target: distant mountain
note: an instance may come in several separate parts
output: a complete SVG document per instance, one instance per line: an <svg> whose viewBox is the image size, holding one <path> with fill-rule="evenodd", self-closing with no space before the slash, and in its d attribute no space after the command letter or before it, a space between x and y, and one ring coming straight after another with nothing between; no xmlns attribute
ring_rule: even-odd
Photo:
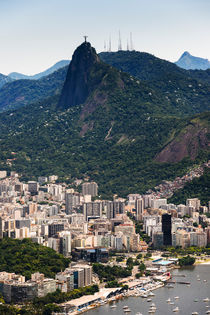
<svg viewBox="0 0 210 315"><path fill-rule="evenodd" d="M84 42L76 49L67 73L61 94L52 95L49 99L41 99L36 103L0 114L0 169L15 170L21 174L24 179L34 179L40 175L58 174L61 180L70 182L77 178L87 177L99 183L100 193L103 197L109 197L115 194L123 196L136 192L143 193L158 184L164 179L172 179L185 173L188 167L206 160L209 154L209 148L198 144L194 155L186 154L183 158L165 162L156 162L156 157L172 142L182 135L187 127L192 124L192 113L199 112L206 109L208 102L207 87L195 80L182 75L185 71L170 63L166 63L148 55L147 66L144 56L136 54L136 59L140 57L142 65L138 71L144 75L144 80L138 78L103 62L94 49L89 43ZM204 137L209 132L208 113L202 113L195 117L197 126L207 125ZM124 55L120 52L121 64L131 69L133 52ZM176 91L183 85L181 92L183 97L181 101L175 101ZM169 67L181 72L180 76L169 71ZM139 63L134 59L133 69L139 68ZM162 87L161 77L168 81ZM181 145L181 149L190 144L186 142ZM120 57L118 53L114 57ZM125 63L126 57L129 62ZM158 77L158 67L160 73Z"/></svg>
<svg viewBox="0 0 210 315"><path fill-rule="evenodd" d="M175 62L176 65L184 69L188 70L192 69L191 70L199 69L197 70L205 70L210 68L210 61L207 59L202 58L193 56L188 52L186 50L181 56L177 62Z"/></svg>
<svg viewBox="0 0 210 315"><path fill-rule="evenodd" d="M59 69L68 65L69 65L70 61L71 60L62 60L58 62L51 67L46 70L42 72L31 76L22 74L21 73L13 72L8 75L11 79L15 80L26 79L33 80L37 80L45 76L47 76Z"/></svg>
<svg viewBox="0 0 210 315"><path fill-rule="evenodd" d="M2 86L3 88L3 84L4 85L9 82L14 81L9 77L0 73L0 90Z"/></svg>
<svg viewBox="0 0 210 315"><path fill-rule="evenodd" d="M100 58L105 62L120 70L128 73L146 83L164 96L165 99L174 107L179 107L181 113L188 113L189 108L192 114L201 112L210 109L210 73L206 73L208 70L202 72L197 70L185 70L180 68L173 63L161 59L147 53L134 51L120 51L116 52L105 52L99 54ZM188 108L185 112L186 107Z"/></svg>

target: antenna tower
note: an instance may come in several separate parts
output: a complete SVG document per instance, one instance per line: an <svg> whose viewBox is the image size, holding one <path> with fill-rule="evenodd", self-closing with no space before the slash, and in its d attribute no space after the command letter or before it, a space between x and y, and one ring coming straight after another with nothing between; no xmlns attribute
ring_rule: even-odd
<svg viewBox="0 0 210 315"><path fill-rule="evenodd" d="M109 36L109 50L107 51L111 52L111 36Z"/></svg>
<svg viewBox="0 0 210 315"><path fill-rule="evenodd" d="M131 50L129 48L129 40L127 38L127 51Z"/></svg>
<svg viewBox="0 0 210 315"><path fill-rule="evenodd" d="M130 50L133 51L134 50L133 46L132 33L131 31L130 34Z"/></svg>
<svg viewBox="0 0 210 315"><path fill-rule="evenodd" d="M119 32L119 36L118 47L118 51L122 50L122 46L121 37L120 30Z"/></svg>
<svg viewBox="0 0 210 315"><path fill-rule="evenodd" d="M106 41L104 41L104 52L106 52Z"/></svg>

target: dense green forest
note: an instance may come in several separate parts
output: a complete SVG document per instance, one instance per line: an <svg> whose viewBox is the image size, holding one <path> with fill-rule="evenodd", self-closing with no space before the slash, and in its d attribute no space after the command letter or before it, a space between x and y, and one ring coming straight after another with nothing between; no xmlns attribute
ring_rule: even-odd
<svg viewBox="0 0 210 315"><path fill-rule="evenodd" d="M4 238L0 240L0 271L4 271L24 275L28 279L30 279L32 273L37 272L43 273L47 277L54 278L55 274L68 267L70 260L62 255L57 253L52 249L42 246L27 239L20 240L8 238Z"/></svg>
<svg viewBox="0 0 210 315"><path fill-rule="evenodd" d="M186 203L186 199L191 198L199 198L201 201L201 205L205 205L208 206L208 204L210 197L210 169L206 168L204 173L201 177L192 179L192 182L187 183L183 188L174 193L174 194L169 200L169 202L176 204L184 204Z"/></svg>
<svg viewBox="0 0 210 315"><path fill-rule="evenodd" d="M116 266L116 265L112 267L107 265L105 265L98 263L94 263L93 266L93 272L94 272L98 275L99 279L105 281L109 281L107 282L113 281L117 278L122 278L126 277L131 276L132 272L132 265L131 267L129 266L125 268L124 268L120 266Z"/></svg>
<svg viewBox="0 0 210 315"><path fill-rule="evenodd" d="M64 67L47 76L42 78L38 80L31 80L27 79L17 80L10 82L4 85L0 90L0 111L2 111L21 107L45 98L50 96L59 94L61 90L67 71L67 67Z"/></svg>

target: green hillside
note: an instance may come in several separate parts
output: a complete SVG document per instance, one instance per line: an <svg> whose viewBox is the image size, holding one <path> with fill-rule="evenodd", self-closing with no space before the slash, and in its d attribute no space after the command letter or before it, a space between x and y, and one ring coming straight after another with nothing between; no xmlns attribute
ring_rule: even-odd
<svg viewBox="0 0 210 315"><path fill-rule="evenodd" d="M59 95L47 99L0 115L0 169L15 170L22 174L24 179L35 179L41 175L58 174L61 180L71 181L75 178L83 178L87 176L99 183L100 193L103 197L109 197L116 193L122 196L136 192L143 193L148 189L158 184L164 179L171 179L184 173L190 165L207 160L209 152L206 147L198 147L195 156L187 155L179 161L163 163L155 161L159 153L184 129L191 124L191 117L187 116L192 114L192 108L190 102L173 104L166 99L165 95L151 85L105 64L95 55L89 64L80 61L95 53L91 48L88 54L85 48L80 57L72 59L74 72L68 72L66 83L63 90L67 92L66 97L61 104ZM198 115L196 129L200 127L209 114L205 113L202 117ZM68 88L70 91L75 84L77 91L72 97L68 97ZM83 103L77 105L78 95L84 95ZM208 132L208 127L204 132L205 137ZM74 75L75 80L69 79Z"/></svg>
<svg viewBox="0 0 210 315"><path fill-rule="evenodd" d="M176 204L184 204L186 203L186 199L191 198L199 198L201 201L201 205L205 205L208 206L208 202L210 201L210 169L208 168L207 167L204 173L201 177L193 179L192 182L187 183L184 187L183 189L177 191L169 200L169 202Z"/></svg>
<svg viewBox="0 0 210 315"><path fill-rule="evenodd" d="M13 81L4 85L0 90L0 111L2 111L21 107L53 95L56 95L60 93L66 74L67 68L68 67L64 67L45 77L38 80L19 80Z"/></svg>
<svg viewBox="0 0 210 315"><path fill-rule="evenodd" d="M4 271L24 275L27 279L31 279L31 274L37 272L44 273L44 276L54 278L55 274L68 267L70 261L61 254L57 254L54 250L47 247L42 246L27 239L20 240L8 238L4 238L0 240L0 271Z"/></svg>

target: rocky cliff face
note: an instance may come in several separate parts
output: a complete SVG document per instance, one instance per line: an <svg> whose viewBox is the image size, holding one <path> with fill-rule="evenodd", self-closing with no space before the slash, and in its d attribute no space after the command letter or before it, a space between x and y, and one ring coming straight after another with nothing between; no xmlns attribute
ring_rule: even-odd
<svg viewBox="0 0 210 315"><path fill-rule="evenodd" d="M208 150L209 152L210 143L208 139L209 133L209 129L208 125L204 125L198 120L193 121L185 128L157 155L155 159L156 162L169 163L175 163L179 162L188 156L191 160L195 160L200 150Z"/></svg>
<svg viewBox="0 0 210 315"><path fill-rule="evenodd" d="M58 107L65 109L76 105L83 104L86 100L91 92L89 88L89 82L92 68L95 64L100 63L99 57L97 55L95 49L91 46L89 42L84 42L76 49L73 55L72 60L69 66L66 78L58 105Z"/></svg>

